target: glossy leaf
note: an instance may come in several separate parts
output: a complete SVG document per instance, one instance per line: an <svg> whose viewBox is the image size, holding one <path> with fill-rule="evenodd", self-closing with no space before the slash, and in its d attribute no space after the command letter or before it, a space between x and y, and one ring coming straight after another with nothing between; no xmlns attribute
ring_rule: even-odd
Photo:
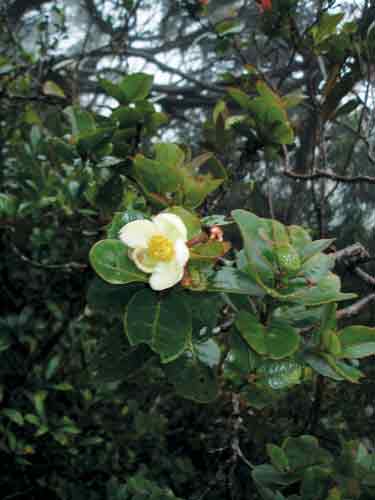
<svg viewBox="0 0 375 500"><path fill-rule="evenodd" d="M302 368L300 364L293 360L288 360L281 361L267 360L260 365L257 370L257 374L260 378L260 381L274 390L279 390L291 387L301 382L302 372Z"/></svg>
<svg viewBox="0 0 375 500"><path fill-rule="evenodd" d="M187 229L188 233L188 239L192 239L201 233L201 223L198 217L194 212L187 210L182 207L178 206L172 206L165 211L169 213L172 213L180 217L184 223Z"/></svg>
<svg viewBox="0 0 375 500"><path fill-rule="evenodd" d="M238 270L230 267L225 267L217 271L211 279L209 279L206 290L209 292L224 292L230 294L242 294L260 297L264 295L264 292L250 277Z"/></svg>
<svg viewBox="0 0 375 500"><path fill-rule="evenodd" d="M236 321L236 326L240 333L242 337L254 351L261 355L267 355L268 351L266 343L266 338L267 332L265 327L259 322L255 316L248 312L241 310L237 316Z"/></svg>
<svg viewBox="0 0 375 500"><path fill-rule="evenodd" d="M145 73L133 73L133 74L125 76L122 80L119 85L120 88L123 92L126 97L127 101L131 102L138 101L145 99L148 95L152 87L153 81L153 76Z"/></svg>
<svg viewBox="0 0 375 500"><path fill-rule="evenodd" d="M71 125L72 133L75 137L81 134L83 134L94 132L96 127L94 118L90 113L84 110L77 106L69 106L63 111L68 117Z"/></svg>
<svg viewBox="0 0 375 500"><path fill-rule="evenodd" d="M154 352L159 354L163 363L167 363L172 361L181 355L187 348L191 341L192 329L192 317L191 312L182 295L177 292L162 296L149 289L145 289L135 294L129 303L126 310L124 321L125 331L128 337L130 344L134 346L143 343L148 344Z"/></svg>
<svg viewBox="0 0 375 500"><path fill-rule="evenodd" d="M200 343L194 345L196 357L204 364L211 367L217 366L220 363L221 353L219 345L212 339L208 339L207 341Z"/></svg>
<svg viewBox="0 0 375 500"><path fill-rule="evenodd" d="M201 403L209 403L216 399L218 395L218 384L215 373L210 367L202 363L196 359L187 354L166 366L166 372L177 393L183 397Z"/></svg>
<svg viewBox="0 0 375 500"><path fill-rule="evenodd" d="M250 212L243 210L236 210L232 212L233 218L239 227L243 240L246 257L248 261L248 270L250 274L259 285L273 286L274 282L274 269L272 265L273 254L272 251L272 240L273 236L271 226L267 220L258 217Z"/></svg>
<svg viewBox="0 0 375 500"><path fill-rule="evenodd" d="M205 243L198 244L191 247L190 254L192 259L202 260L207 261L214 261L223 256L229 251L230 247L230 243L214 240L210 240Z"/></svg>
<svg viewBox="0 0 375 500"><path fill-rule="evenodd" d="M353 358L355 359L375 355L375 328L372 328L364 326L350 326L338 332L339 338L341 343L342 349L341 357L346 358Z"/></svg>
<svg viewBox="0 0 375 500"><path fill-rule="evenodd" d="M91 265L101 278L111 284L117 285L121 285L133 282L147 282L148 278L146 274L140 271L130 259L128 256L128 248L119 240L109 239L97 242L92 248L89 255Z"/></svg>

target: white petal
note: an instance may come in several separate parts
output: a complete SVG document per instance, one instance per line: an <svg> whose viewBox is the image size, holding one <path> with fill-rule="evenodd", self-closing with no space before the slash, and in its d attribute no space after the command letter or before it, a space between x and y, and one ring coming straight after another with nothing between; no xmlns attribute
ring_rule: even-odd
<svg viewBox="0 0 375 500"><path fill-rule="evenodd" d="M130 257L134 262L139 269L146 273L152 273L154 270L157 263L152 259L148 256L147 252L148 251L143 248L139 247L131 251L130 256Z"/></svg>
<svg viewBox="0 0 375 500"><path fill-rule="evenodd" d="M184 272L184 268L178 264L174 259L173 261L166 263L158 263L153 272L150 279L150 284L151 288L158 291L166 289L171 287L180 282L183 276Z"/></svg>
<svg viewBox="0 0 375 500"><path fill-rule="evenodd" d="M180 266L184 267L187 262L189 259L190 254L189 249L186 245L183 240L180 239L175 242L174 248L175 252L175 259Z"/></svg>
<svg viewBox="0 0 375 500"><path fill-rule="evenodd" d="M154 223L162 234L172 241L176 241L178 239L182 239L183 241L187 241L187 229L181 218L174 214L168 213L162 213L153 218Z"/></svg>
<svg viewBox="0 0 375 500"><path fill-rule="evenodd" d="M157 230L154 223L148 220L136 220L127 224L120 230L119 235L120 239L128 246L132 248L138 248L136 247L147 248L148 240L157 233Z"/></svg>

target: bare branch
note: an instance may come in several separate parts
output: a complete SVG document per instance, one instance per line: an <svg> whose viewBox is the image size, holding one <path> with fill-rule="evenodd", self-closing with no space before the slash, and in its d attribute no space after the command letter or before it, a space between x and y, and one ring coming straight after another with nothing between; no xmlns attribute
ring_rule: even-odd
<svg viewBox="0 0 375 500"><path fill-rule="evenodd" d="M322 170L317 168L314 169L313 173L309 174L303 174L297 173L291 170L289 158L289 154L287 150L286 146L283 146L284 158L284 167L281 172L286 176L293 179L297 180L308 181L313 181L319 179L325 178L334 181L344 183L362 183L375 184L375 177L365 175L351 176L353 177L336 174L330 169L326 170Z"/></svg>
<svg viewBox="0 0 375 500"><path fill-rule="evenodd" d="M335 258L336 262L343 261L346 265L350 265L368 262L371 258L369 253L360 243L356 243L351 245L332 254Z"/></svg>
<svg viewBox="0 0 375 500"><path fill-rule="evenodd" d="M350 306L347 307L338 311L336 315L337 319L346 319L351 317L357 315L370 305L373 302L375 302L375 293L371 293L366 297L359 300Z"/></svg>

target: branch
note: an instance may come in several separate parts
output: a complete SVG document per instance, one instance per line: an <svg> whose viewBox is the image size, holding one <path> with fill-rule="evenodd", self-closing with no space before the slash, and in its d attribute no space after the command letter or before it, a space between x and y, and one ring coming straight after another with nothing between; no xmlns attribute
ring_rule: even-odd
<svg viewBox="0 0 375 500"><path fill-rule="evenodd" d="M337 319L345 319L357 315L370 304L375 301L375 293L373 293L368 295L368 296L364 298L359 300L350 306L347 307L338 311L337 311L336 315Z"/></svg>
<svg viewBox="0 0 375 500"><path fill-rule="evenodd" d="M341 262L350 269L350 271L359 277L359 279L368 285L373 289L375 289L375 278L357 266L357 264L366 263L373 260L368 251L360 244L356 243L336 252L332 254L335 258L336 262ZM372 293L367 296L357 301L352 305L337 311L336 317L339 319L349 318L358 314L370 304L375 301L375 293Z"/></svg>
<svg viewBox="0 0 375 500"><path fill-rule="evenodd" d="M290 164L289 155L288 151L285 145L282 147L284 155L284 167L281 172L287 177L292 178L296 180L311 181L320 179L325 178L333 181L352 184L355 183L362 183L375 184L375 177L368 176L364 175L354 176L350 177L336 174L331 170L323 170L315 168L313 174L300 174L292 171Z"/></svg>
<svg viewBox="0 0 375 500"><path fill-rule="evenodd" d="M126 47L121 49L117 55L122 55L140 58L145 60L155 65L163 71L179 76L185 80L190 82L197 86L215 93L223 94L223 89L219 86L207 83L194 78L175 67L169 65L159 60L150 52L146 50L136 49ZM113 50L108 50L108 46L85 54L85 57L110 56L114 56Z"/></svg>
<svg viewBox="0 0 375 500"><path fill-rule="evenodd" d="M38 9L44 4L48 2L48 0L27 0L29 1L21 0L15 0L11 6L9 6L5 13L12 25L16 25L21 19L24 14L29 11L33 9Z"/></svg>
<svg viewBox="0 0 375 500"><path fill-rule="evenodd" d="M371 259L369 252L359 243L354 243L356 244L351 245L332 254L335 258L336 262L342 262L346 265L350 265L369 262Z"/></svg>
<svg viewBox="0 0 375 500"><path fill-rule="evenodd" d="M370 275L369 274L358 267L355 267L354 269L354 273L364 282L371 286L371 287L375 287L375 278Z"/></svg>
<svg viewBox="0 0 375 500"><path fill-rule="evenodd" d="M375 184L375 177L363 175L356 176L350 177L339 175L329 171L323 171L319 169L315 169L314 174L298 174L291 171L287 169L283 169L282 173L288 177L291 178L304 181L315 180L323 178L329 179L333 181L345 183L362 183Z"/></svg>
<svg viewBox="0 0 375 500"><path fill-rule="evenodd" d="M15 254L19 259L33 267L50 270L56 270L60 269L69 272L76 270L83 270L89 266L86 264L75 262L70 262L62 264L46 264L35 261L29 258L20 251L14 244L10 243L10 247Z"/></svg>

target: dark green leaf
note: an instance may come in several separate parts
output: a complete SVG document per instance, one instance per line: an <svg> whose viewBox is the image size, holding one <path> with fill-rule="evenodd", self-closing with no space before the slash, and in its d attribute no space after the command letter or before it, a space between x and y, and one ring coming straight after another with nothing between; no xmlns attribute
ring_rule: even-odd
<svg viewBox="0 0 375 500"><path fill-rule="evenodd" d="M130 259L128 256L128 249L121 241L109 239L97 242L92 248L89 256L91 265L100 277L109 283L119 285L135 282L148 282L147 275L140 271Z"/></svg>
<svg viewBox="0 0 375 500"><path fill-rule="evenodd" d="M218 384L215 373L210 367L187 355L186 355L167 365L166 370L168 377L175 387L176 392L183 397L201 403L208 403L216 399L218 392Z"/></svg>
<svg viewBox="0 0 375 500"><path fill-rule="evenodd" d="M131 345L136 345L142 343L148 344L155 352L159 354L163 363L167 363L172 361L181 355L188 347L191 341L192 329L192 317L190 309L187 305L181 293L175 292L171 292L164 296L156 293L149 289L145 289L135 294L127 306L124 322L125 330Z"/></svg>

